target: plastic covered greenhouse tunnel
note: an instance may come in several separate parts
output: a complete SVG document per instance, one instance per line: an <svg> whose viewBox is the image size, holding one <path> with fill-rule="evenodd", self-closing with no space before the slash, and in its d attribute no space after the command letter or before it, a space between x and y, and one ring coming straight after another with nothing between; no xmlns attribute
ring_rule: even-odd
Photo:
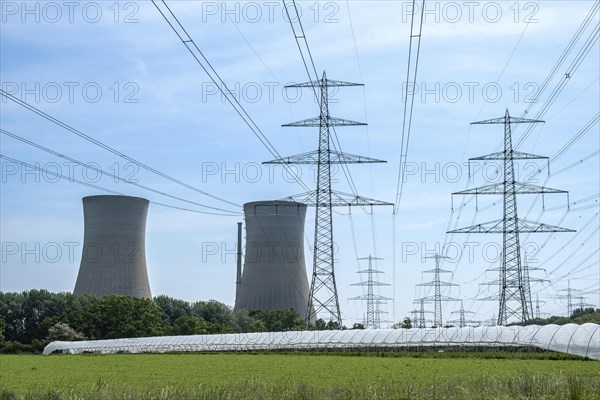
<svg viewBox="0 0 600 400"><path fill-rule="evenodd" d="M530 348L558 352L600 360L600 324L587 323L582 325L574 324L536 326L490 326L455 328L407 329L379 329L324 331L301 331L175 336L136 338L68 342L57 341L52 342L45 347L44 354L72 354L151 353L260 351L363 350L388 350L462 347L466 349L489 348Z"/></svg>

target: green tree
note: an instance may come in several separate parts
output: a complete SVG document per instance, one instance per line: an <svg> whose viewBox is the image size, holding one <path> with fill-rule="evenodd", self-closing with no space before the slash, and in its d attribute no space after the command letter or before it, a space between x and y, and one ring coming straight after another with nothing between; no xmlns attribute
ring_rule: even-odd
<svg viewBox="0 0 600 400"><path fill-rule="evenodd" d="M22 293L0 292L0 316L3 320L5 325L4 328L5 341L19 341L24 339L24 321L22 307L24 300L24 296Z"/></svg>
<svg viewBox="0 0 600 400"><path fill-rule="evenodd" d="M364 324L360 323L354 323L351 329L365 329Z"/></svg>
<svg viewBox="0 0 600 400"><path fill-rule="evenodd" d="M0 348L4 346L5 342L5 334L4 336L5 324L4 320L1 316L0 319Z"/></svg>
<svg viewBox="0 0 600 400"><path fill-rule="evenodd" d="M208 323L200 317L186 316L184 315L175 320L171 328L171 334L176 335L185 335L206 334L210 332L210 327Z"/></svg>
<svg viewBox="0 0 600 400"><path fill-rule="evenodd" d="M347 329L347 328L336 321L331 320L327 322L326 329L329 330L343 330Z"/></svg>
<svg viewBox="0 0 600 400"><path fill-rule="evenodd" d="M59 322L50 327L48 333L47 342L58 341L77 341L84 340L87 338L80 332L78 332L69 326L68 324Z"/></svg>
<svg viewBox="0 0 600 400"><path fill-rule="evenodd" d="M579 324L589 323L593 323L600 324L600 309L588 308L585 309L579 308L573 311L573 313L571 317L572 321Z"/></svg>
<svg viewBox="0 0 600 400"><path fill-rule="evenodd" d="M261 321L264 326L269 332L274 332L305 330L305 322L300 317L298 313L292 308L285 310L253 310L249 312L249 315L257 320Z"/></svg>
<svg viewBox="0 0 600 400"><path fill-rule="evenodd" d="M346 327L341 325L339 322L331 320L327 322L321 318L320 318L316 320L315 325L310 327L316 330L343 330L347 329Z"/></svg>
<svg viewBox="0 0 600 400"><path fill-rule="evenodd" d="M402 322L400 322L393 324L391 328L394 329L411 329L412 327L412 322L410 318L409 317L405 317Z"/></svg>
<svg viewBox="0 0 600 400"><path fill-rule="evenodd" d="M65 318L68 324L91 339L106 339L132 337L160 336L168 332L168 326L162 319L162 310L149 299L136 298L114 295L102 298L98 303L84 307L80 312L70 313Z"/></svg>
<svg viewBox="0 0 600 400"><path fill-rule="evenodd" d="M22 343L31 343L34 338L40 339L47 337L47 331L40 329L43 321L47 318L60 316L64 311L66 307L66 298L57 294L51 293L46 290L31 290L24 293L25 297L22 306L22 312L24 320L24 329Z"/></svg>
<svg viewBox="0 0 600 400"><path fill-rule="evenodd" d="M190 303L182 300L177 299L164 295L159 295L153 299L154 303L162 310L162 318L167 324L172 325L174 321L183 316L190 316L192 315Z"/></svg>
<svg viewBox="0 0 600 400"><path fill-rule="evenodd" d="M235 331L233 313L230 307L224 304L214 300L208 301L199 301L192 304L191 309L191 314L194 316L203 318L208 323L222 326L223 330Z"/></svg>
<svg viewBox="0 0 600 400"><path fill-rule="evenodd" d="M326 330L327 328L327 323L321 318L320 318L315 321L314 329L317 330Z"/></svg>
<svg viewBox="0 0 600 400"><path fill-rule="evenodd" d="M233 313L234 324L236 331L241 333L252 332L266 332L267 329L262 321L251 316L248 310L243 309L237 311Z"/></svg>

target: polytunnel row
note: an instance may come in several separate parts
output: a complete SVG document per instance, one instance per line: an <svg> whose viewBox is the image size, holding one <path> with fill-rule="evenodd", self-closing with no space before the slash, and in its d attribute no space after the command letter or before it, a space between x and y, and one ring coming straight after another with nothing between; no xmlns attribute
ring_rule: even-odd
<svg viewBox="0 0 600 400"><path fill-rule="evenodd" d="M213 352L226 351L310 350L339 349L378 349L410 347L435 347L454 346L477 347L520 347L527 346L582 356L600 360L600 324L587 324L547 325L479 327L417 329L379 329L328 331L300 331L180 336L171 336L68 342L52 342L45 347L44 354L60 353L71 354L94 353L106 354L115 353Z"/></svg>

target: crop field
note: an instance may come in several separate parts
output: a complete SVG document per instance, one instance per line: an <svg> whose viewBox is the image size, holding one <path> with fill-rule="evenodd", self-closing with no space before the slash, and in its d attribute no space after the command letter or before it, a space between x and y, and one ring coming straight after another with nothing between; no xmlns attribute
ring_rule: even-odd
<svg viewBox="0 0 600 400"><path fill-rule="evenodd" d="M212 399L466 399L600 399L600 363L594 361L541 359L532 358L484 359L475 357L453 358L434 357L428 358L293 354L148 354L132 355L113 355L50 356L34 355L0 355L0 399Z"/></svg>

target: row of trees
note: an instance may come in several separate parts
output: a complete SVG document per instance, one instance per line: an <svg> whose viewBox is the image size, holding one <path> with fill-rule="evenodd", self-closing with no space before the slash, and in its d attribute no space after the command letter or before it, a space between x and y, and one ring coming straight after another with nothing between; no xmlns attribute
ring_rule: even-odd
<svg viewBox="0 0 600 400"><path fill-rule="evenodd" d="M569 317L555 316L551 316L547 318L535 318L529 321L529 324L542 325L552 324L563 325L569 323L583 324L586 323L593 323L600 324L600 309L595 309L592 307L587 308L579 308L575 309Z"/></svg>
<svg viewBox="0 0 600 400"><path fill-rule="evenodd" d="M33 290L20 293L0 293L0 352L41 351L46 344L54 340L111 339L115 338L178 335L286 331L310 329L321 330L347 329L335 322L319 319L314 326L307 326L294 309L265 311L259 310L233 312L229 306L213 300L192 303L162 295L151 300L120 296L110 296L102 298L91 296L76 296L70 293L52 293L45 290ZM531 323L539 325L594 322L600 324L600 309L576 309L570 317L554 317L532 320ZM408 317L395 325L391 328L412 328L412 323ZM363 329L363 324L354 324L353 329Z"/></svg>
<svg viewBox="0 0 600 400"><path fill-rule="evenodd" d="M258 310L233 312L229 306L216 301L200 301L192 303L166 296L158 296L151 300L121 296L110 296L102 298L91 296L76 296L70 293L52 293L45 290L32 290L19 293L0 293L0 351L5 352L40 351L48 343L53 340L111 339L115 338L172 335L210 334L301 330L307 329L306 325L294 309L266 311ZM326 330L331 329L346 329L336 323L318 320L314 326L308 326L308 329Z"/></svg>

